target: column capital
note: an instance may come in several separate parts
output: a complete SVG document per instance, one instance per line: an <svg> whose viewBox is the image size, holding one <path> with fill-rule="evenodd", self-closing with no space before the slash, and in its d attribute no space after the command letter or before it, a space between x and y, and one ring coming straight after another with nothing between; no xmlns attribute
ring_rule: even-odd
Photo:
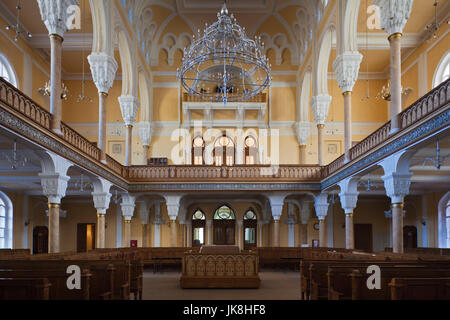
<svg viewBox="0 0 450 320"><path fill-rule="evenodd" d="M99 53L93 52L87 57L89 62L92 76L94 82L97 88L99 93L103 93L107 94L110 88L112 87L118 67L117 63L113 57L105 53L101 52Z"/></svg>
<svg viewBox="0 0 450 320"><path fill-rule="evenodd" d="M57 173L38 173L41 179L41 183L43 190L43 194L48 198L48 202L55 204L60 204L63 197L65 197L68 182L71 177Z"/></svg>
<svg viewBox="0 0 450 320"><path fill-rule="evenodd" d="M139 99L136 97L129 95L121 95L118 99L119 102L122 115L124 121L126 126L132 126L136 120L139 107Z"/></svg>
<svg viewBox="0 0 450 320"><path fill-rule="evenodd" d="M123 194L122 197L121 207L122 211L122 215L124 216L125 220L131 220L132 217L134 213L135 205L135 196L132 196L128 194Z"/></svg>
<svg viewBox="0 0 450 320"><path fill-rule="evenodd" d="M300 122L296 122L295 127L298 141L300 146L305 146L307 145L307 141L310 135L311 130L311 126L309 122L305 121L298 121Z"/></svg>
<svg viewBox="0 0 450 320"><path fill-rule="evenodd" d="M165 194L164 197L166 201L166 205L168 213L170 220L176 220L177 217L179 212L180 205L180 201L182 197L182 195L177 194L171 195L173 194Z"/></svg>
<svg viewBox="0 0 450 320"><path fill-rule="evenodd" d="M70 12L69 7L73 5L78 5L78 0L37 0L40 10L42 20L47 28L49 35L55 34L63 38L64 34L68 29L68 19L73 12Z"/></svg>
<svg viewBox="0 0 450 320"><path fill-rule="evenodd" d="M147 121L141 121L139 124L139 135L141 139L143 147L144 146L150 146L152 135L153 127L152 129L151 122Z"/></svg>
<svg viewBox="0 0 450 320"><path fill-rule="evenodd" d="M212 225L212 220L206 220L206 225L209 229Z"/></svg>
<svg viewBox="0 0 450 320"><path fill-rule="evenodd" d="M413 0L374 0L374 5L377 5L380 9L380 13L381 27L386 31L389 36L396 33L402 33L404 27L406 23L409 18L411 12Z"/></svg>
<svg viewBox="0 0 450 320"><path fill-rule="evenodd" d="M324 125L327 117L329 108L332 98L332 97L327 94L319 94L321 95L313 96L310 103L313 116L317 124L321 124Z"/></svg>
<svg viewBox="0 0 450 320"><path fill-rule="evenodd" d="M241 220L237 220L236 223L239 228L241 228L243 225L243 221Z"/></svg>
<svg viewBox="0 0 450 320"><path fill-rule="evenodd" d="M405 196L409 194L409 190L411 181L412 173L405 174L395 173L390 174L382 176L382 180L384 181L384 185L386 190L386 195L391 198L391 203L402 203Z"/></svg>
<svg viewBox="0 0 450 320"><path fill-rule="evenodd" d="M106 214L106 212L109 207L111 197L111 193L107 192L101 192L95 193L97 192L92 192L92 193L94 204L95 209L96 207L97 213Z"/></svg>
<svg viewBox="0 0 450 320"><path fill-rule="evenodd" d="M340 190L339 196L340 198L341 206L344 210L345 214L352 214L355 207L356 208L359 191L358 193L357 188L359 177L350 177L343 180L338 183Z"/></svg>
<svg viewBox="0 0 450 320"><path fill-rule="evenodd" d="M274 220L277 221L279 220L282 214L283 204L284 206L284 200L287 195L288 194L280 194L276 193L268 196L271 208L272 214Z"/></svg>
<svg viewBox="0 0 450 320"><path fill-rule="evenodd" d="M361 61L362 60L362 56L359 52L355 51L356 52L347 51L342 54L338 55L333 63L333 68L335 72L337 81L339 86L342 90L342 92L351 92L355 83L357 79Z"/></svg>
<svg viewBox="0 0 450 320"><path fill-rule="evenodd" d="M316 213L316 217L317 216L319 220L323 220L326 218L328 210L329 203L328 202L328 194L324 193L321 193L315 197L315 201L314 205Z"/></svg>

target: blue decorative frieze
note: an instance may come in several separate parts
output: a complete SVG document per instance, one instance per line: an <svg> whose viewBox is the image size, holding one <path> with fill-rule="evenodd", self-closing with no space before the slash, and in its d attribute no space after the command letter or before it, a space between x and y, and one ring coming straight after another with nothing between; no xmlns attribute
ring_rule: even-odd
<svg viewBox="0 0 450 320"><path fill-rule="evenodd" d="M48 135L30 125L24 121L17 117L0 108L0 124L12 129L25 137L37 142L42 146L50 150L62 155L66 158L103 177L116 185L125 189L129 188L127 183L117 177L80 154L67 147Z"/></svg>
<svg viewBox="0 0 450 320"><path fill-rule="evenodd" d="M129 192L163 191L320 191L320 183L180 183L172 184L166 183L168 184L142 184L130 185Z"/></svg>
<svg viewBox="0 0 450 320"><path fill-rule="evenodd" d="M351 175L365 167L377 162L387 155L391 154L398 151L407 146L412 142L424 137L429 134L438 129L443 128L446 130L450 129L449 122L450 124L450 110L446 110L440 114L424 123L402 136L379 149L373 153L357 161L352 165L333 176L323 181L321 185L322 190L338 182L344 178Z"/></svg>

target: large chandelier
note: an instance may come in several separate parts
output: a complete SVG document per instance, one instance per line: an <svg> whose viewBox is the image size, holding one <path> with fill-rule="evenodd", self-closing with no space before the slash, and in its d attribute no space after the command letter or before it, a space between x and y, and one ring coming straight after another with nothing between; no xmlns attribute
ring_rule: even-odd
<svg viewBox="0 0 450 320"><path fill-rule="evenodd" d="M197 39L193 35L193 41L189 48L184 50L181 70L177 70L177 76L189 95L206 101L221 102L233 102L247 100L263 91L266 87L270 86L271 79L269 62L263 52L263 44L260 37L255 36L255 40L248 39L244 29L237 22L233 15L229 15L225 0L221 11L217 14L218 20L210 26L206 25L202 36L199 29Z"/></svg>

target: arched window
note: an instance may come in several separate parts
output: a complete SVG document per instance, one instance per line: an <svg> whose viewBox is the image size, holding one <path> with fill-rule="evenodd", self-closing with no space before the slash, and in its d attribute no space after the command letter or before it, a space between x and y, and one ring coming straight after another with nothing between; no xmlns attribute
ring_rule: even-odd
<svg viewBox="0 0 450 320"><path fill-rule="evenodd" d="M15 72L7 58L4 55L0 54L0 77L7 81L14 86L17 87L17 78Z"/></svg>
<svg viewBox="0 0 450 320"><path fill-rule="evenodd" d="M433 78L433 88L437 87L440 84L450 78L450 52L447 52L441 60L437 68Z"/></svg>
<svg viewBox="0 0 450 320"><path fill-rule="evenodd" d="M216 220L234 220L235 218L234 212L228 206L224 205L223 205L215 211L214 218Z"/></svg>
<svg viewBox="0 0 450 320"><path fill-rule="evenodd" d="M202 165L204 164L204 160L203 156L204 154L205 144L203 138L200 136L196 136L198 137L195 137L192 143L192 164L197 165Z"/></svg>
<svg viewBox="0 0 450 320"><path fill-rule="evenodd" d="M214 232L213 243L216 245L235 245L235 215L232 209L225 205L223 205L217 209L214 214L214 218L213 222Z"/></svg>
<svg viewBox="0 0 450 320"><path fill-rule="evenodd" d="M256 140L252 136L248 136L245 140L244 145L245 143L245 164L251 165L256 164L257 154Z"/></svg>
<svg viewBox="0 0 450 320"><path fill-rule="evenodd" d="M204 244L205 242L205 216L203 212L199 209L197 209L192 216L192 246L200 246Z"/></svg>
<svg viewBox="0 0 450 320"><path fill-rule="evenodd" d="M243 219L244 245L244 249L246 250L250 250L256 247L257 245L256 237L257 231L257 217L252 208L248 209L244 215Z"/></svg>
<svg viewBox="0 0 450 320"><path fill-rule="evenodd" d="M229 137L224 134L219 138L215 141L214 148L214 160L216 166L220 166L224 165L231 166L234 164L234 158L235 150L233 141Z"/></svg>
<svg viewBox="0 0 450 320"><path fill-rule="evenodd" d="M12 248L13 225L12 224L12 204L10 200L4 193L0 192L0 249L5 248Z"/></svg>

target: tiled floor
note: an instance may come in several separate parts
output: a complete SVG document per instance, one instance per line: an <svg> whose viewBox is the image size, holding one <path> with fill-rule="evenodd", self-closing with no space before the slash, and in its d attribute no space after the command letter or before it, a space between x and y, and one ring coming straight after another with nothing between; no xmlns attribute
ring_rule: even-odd
<svg viewBox="0 0 450 320"><path fill-rule="evenodd" d="M180 272L168 271L155 274L151 271L146 270L144 273L143 286L143 299L146 300L238 300L294 300L299 299L299 272L289 271L260 271L261 285L259 289L181 289L179 284Z"/></svg>

